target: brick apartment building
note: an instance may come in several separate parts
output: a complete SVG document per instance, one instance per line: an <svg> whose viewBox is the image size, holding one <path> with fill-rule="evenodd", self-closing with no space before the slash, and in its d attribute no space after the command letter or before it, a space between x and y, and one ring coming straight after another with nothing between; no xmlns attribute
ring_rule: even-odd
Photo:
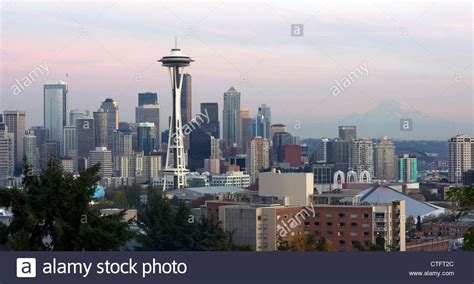
<svg viewBox="0 0 474 284"><path fill-rule="evenodd" d="M441 222L437 223L428 223L422 224L422 230L425 235L432 236L439 236L446 237L449 239L453 239L462 238L467 232L469 228L469 224L465 223L455 222Z"/></svg>
<svg viewBox="0 0 474 284"><path fill-rule="evenodd" d="M290 243L296 236L311 235L317 240L324 237L332 242L337 251L353 251L356 243L365 244L374 243L377 236L384 237L386 247L391 246L398 247L400 251L405 251L405 227L404 212L405 208L404 201L395 201L390 204L380 205L346 206L320 205L314 206L291 206L236 203L223 201L206 201L206 213L209 218L219 219L224 230L233 232L233 241L240 245L250 245L255 251L273 251L277 250L279 236Z"/></svg>

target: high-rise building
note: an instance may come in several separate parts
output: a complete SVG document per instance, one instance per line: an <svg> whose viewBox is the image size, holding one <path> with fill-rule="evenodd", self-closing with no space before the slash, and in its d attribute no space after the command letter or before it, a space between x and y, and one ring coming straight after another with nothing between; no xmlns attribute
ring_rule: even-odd
<svg viewBox="0 0 474 284"><path fill-rule="evenodd" d="M371 177L375 176L374 175L373 158L373 148L372 141L367 139L353 139L349 144L349 166L351 169L359 174L365 170L369 172Z"/></svg>
<svg viewBox="0 0 474 284"><path fill-rule="evenodd" d="M42 126L32 126L31 129L36 137L37 145L37 147L39 151L39 160L40 168L42 169L46 169L47 165L46 143L47 139L48 141L49 134L49 130L46 128Z"/></svg>
<svg viewBox="0 0 474 284"><path fill-rule="evenodd" d="M212 159L220 159L221 157L220 140L221 139L215 138L212 135L210 139L211 149L211 153L209 158Z"/></svg>
<svg viewBox="0 0 474 284"><path fill-rule="evenodd" d="M15 155L14 150L14 134L8 131L8 127L3 121L0 124L0 179L13 176L14 174Z"/></svg>
<svg viewBox="0 0 474 284"><path fill-rule="evenodd" d="M95 150L90 151L89 154L89 165L92 166L99 164L100 166L99 173L98 171L98 176L102 179L111 177L112 173L112 155L110 150L109 149L108 151L106 147L96 147Z"/></svg>
<svg viewBox="0 0 474 284"><path fill-rule="evenodd" d="M188 153L189 162L188 164L191 171L195 171L199 170L204 169L204 160L210 158L211 154L212 137L200 127L198 127L193 131L191 132L190 137L190 149Z"/></svg>
<svg viewBox="0 0 474 284"><path fill-rule="evenodd" d="M273 124L272 126L271 124L271 129L270 133L272 140L274 135L274 134L280 132L288 132L287 127L283 124Z"/></svg>
<svg viewBox="0 0 474 284"><path fill-rule="evenodd" d="M186 175L188 171L186 168L186 159L184 151L185 147L184 142L184 138L181 131L183 124L181 112L182 110L182 95L189 87L188 94L183 94L190 97L186 101L191 109L191 84L190 80L186 86L185 85L186 80L179 80L180 78L184 79L186 78L181 77L185 67L189 66L193 61L190 57L183 54L179 48L176 45L171 51L171 53L159 60L165 68L166 66L170 72L172 87L171 85L173 104L171 119L169 130L166 161L164 170L163 170L165 182L169 175L173 177L173 185L174 189L180 189L186 187ZM163 186L163 191L167 190L167 183L166 181ZM186 105L187 110L188 105Z"/></svg>
<svg viewBox="0 0 474 284"><path fill-rule="evenodd" d="M123 130L118 130L114 131L114 142L113 151L112 153L114 157L117 156L130 156L133 154L132 141L132 134L130 130L129 129Z"/></svg>
<svg viewBox="0 0 474 284"><path fill-rule="evenodd" d="M182 120L183 125L189 123L192 117L192 84L191 75L187 73L185 73L181 76L183 76L182 83L181 106L181 110Z"/></svg>
<svg viewBox="0 0 474 284"><path fill-rule="evenodd" d="M43 107L44 113L44 127L49 128L49 140L55 140L62 144L63 138L63 129L67 124L68 113L67 110L67 100L68 86L65 82L59 81L48 81L44 86L44 103Z"/></svg>
<svg viewBox="0 0 474 284"><path fill-rule="evenodd" d="M374 173L378 179L394 181L397 177L396 157L395 150L395 145L385 137L379 142L375 145L374 154L374 168L375 172Z"/></svg>
<svg viewBox="0 0 474 284"><path fill-rule="evenodd" d="M144 93L138 93L138 106L147 105L151 105L158 104L158 97L157 93L150 92L146 92Z"/></svg>
<svg viewBox="0 0 474 284"><path fill-rule="evenodd" d="M111 98L107 98L101 105L101 109L104 109L107 113L108 111L108 121L107 126L108 124L107 139L108 140L107 147L108 149L112 150L113 144L113 131L117 129L118 129L119 117L119 110L118 103Z"/></svg>
<svg viewBox="0 0 474 284"><path fill-rule="evenodd" d="M456 183L462 183L463 174L474 167L474 138L468 136L463 134L452 137L448 142L448 165L449 169L448 178L449 182Z"/></svg>
<svg viewBox="0 0 474 284"><path fill-rule="evenodd" d="M210 103L201 103L201 114L207 115L209 117L209 121L207 124L205 123L201 125L203 130L210 133L210 135L214 137L215 138L220 138L220 125L219 118L218 103L212 103L208 102Z"/></svg>
<svg viewBox="0 0 474 284"><path fill-rule="evenodd" d="M80 118L76 120L76 122L77 154L78 161L81 159L87 159L89 156L89 152L95 149L95 136L94 123L94 119L87 118Z"/></svg>
<svg viewBox="0 0 474 284"><path fill-rule="evenodd" d="M77 154L77 146L76 127L75 125L73 126L65 126L63 130L63 151L62 156L65 157L75 158Z"/></svg>
<svg viewBox="0 0 474 284"><path fill-rule="evenodd" d="M262 104L258 109L257 114L254 121L253 130L253 136L260 136L265 138L270 141L271 137L271 112L270 108L266 104Z"/></svg>
<svg viewBox="0 0 474 284"><path fill-rule="evenodd" d="M340 170L344 172L347 172L349 168L349 142L344 140L335 139L328 142L327 147L328 147L327 152L327 159L329 163L334 163L336 171Z"/></svg>
<svg viewBox="0 0 474 284"><path fill-rule="evenodd" d="M292 144L286 144L282 146L283 157L284 161L288 163L290 167L297 167L301 166L301 147L300 145Z"/></svg>
<svg viewBox="0 0 474 284"><path fill-rule="evenodd" d="M231 147L235 144L240 146L241 140L241 124L240 101L241 93L236 91L234 87L231 87L228 91L224 93L224 98L223 121L223 136L224 142L227 147Z"/></svg>
<svg viewBox="0 0 474 284"><path fill-rule="evenodd" d="M103 109L98 109L97 111L93 112L95 139L94 143L94 147L107 147L110 149L112 148L108 146L109 121L108 116L109 116L109 112L108 112Z"/></svg>
<svg viewBox="0 0 474 284"><path fill-rule="evenodd" d="M324 137L319 141L319 142L316 147L315 152L315 162L321 163L325 163L328 162L328 149L329 139Z"/></svg>
<svg viewBox="0 0 474 284"><path fill-rule="evenodd" d="M246 164L248 168L247 169L247 173L251 176L251 180L252 184L256 182L260 170L269 168L270 164L269 157L269 143L266 138L258 137L254 137L249 143L249 145Z"/></svg>
<svg viewBox="0 0 474 284"><path fill-rule="evenodd" d="M246 108L242 108L241 111L241 130L242 128L241 137L241 153L246 155L247 151L248 144L253 137L253 133L252 128L254 121L249 115L249 110Z"/></svg>
<svg viewBox="0 0 474 284"><path fill-rule="evenodd" d="M138 144L137 144L139 152L143 151L145 156L146 155L150 155L150 153L156 148L154 148L156 136L155 135L155 124L151 122L142 122L137 124L137 140Z"/></svg>
<svg viewBox="0 0 474 284"><path fill-rule="evenodd" d="M154 131L156 139L154 140L155 142L154 149L158 150L159 149L161 148L160 131L160 105L158 104L145 104L147 105L143 105L136 107L136 123L149 122L154 123L155 127Z"/></svg>
<svg viewBox="0 0 474 284"><path fill-rule="evenodd" d="M74 109L69 111L69 124L67 125L76 125L76 120L79 118L89 118L89 110Z"/></svg>
<svg viewBox="0 0 474 284"><path fill-rule="evenodd" d="M339 126L339 139L342 140L349 141L353 139L357 139L357 135L356 126Z"/></svg>
<svg viewBox="0 0 474 284"><path fill-rule="evenodd" d="M283 146L289 144L293 144L292 137L291 133L285 132L278 132L273 135L273 162L275 163L284 161L284 157Z"/></svg>
<svg viewBox="0 0 474 284"><path fill-rule="evenodd" d="M24 135L23 140L24 154L26 158L27 163L31 166L31 172L32 174L36 174L40 171L39 162L39 152L37 146L36 137L33 133L29 131Z"/></svg>
<svg viewBox="0 0 474 284"><path fill-rule="evenodd" d="M417 180L417 159L415 156L411 156L407 154L404 154L398 158L398 180L406 183L409 182L416 182Z"/></svg>
<svg viewBox="0 0 474 284"><path fill-rule="evenodd" d="M25 117L26 115L24 111L8 110L4 112L3 120L5 124L8 128L8 132L13 134L14 138L14 145L15 167L15 173L17 174L21 173L22 169L23 161L24 150L23 145L23 138L25 134Z"/></svg>
<svg viewBox="0 0 474 284"><path fill-rule="evenodd" d="M60 142L55 140L47 140L46 143L46 154L49 162L50 159L56 160L59 160L60 158Z"/></svg>

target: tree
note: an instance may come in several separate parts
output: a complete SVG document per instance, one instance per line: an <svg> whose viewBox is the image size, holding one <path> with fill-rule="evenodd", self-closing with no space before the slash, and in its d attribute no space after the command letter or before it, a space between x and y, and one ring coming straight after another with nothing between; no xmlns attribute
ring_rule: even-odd
<svg viewBox="0 0 474 284"><path fill-rule="evenodd" d="M332 252L336 251L336 250L333 244L330 240L323 237L317 242L317 250L319 251L323 251Z"/></svg>
<svg viewBox="0 0 474 284"><path fill-rule="evenodd" d="M215 250L220 251L251 250L250 246L243 246L237 245L232 242L232 234L222 230L217 221L205 218L195 221L188 206L181 202L176 206L173 206L170 200L157 192L150 194L151 198L147 205L139 212L140 226L145 233L138 237L140 245L138 249L142 250L175 251L202 251Z"/></svg>
<svg viewBox="0 0 474 284"><path fill-rule="evenodd" d="M451 190L448 194L448 201L456 202L459 206L459 211L457 217L458 219L468 214L468 212L474 208L474 186L472 183L471 185L458 188ZM470 251L474 251L474 228L472 225L464 236L464 241L463 250Z"/></svg>
<svg viewBox="0 0 474 284"><path fill-rule="evenodd" d="M419 233L420 232L422 231L422 225L421 218L418 214L417 218L416 229Z"/></svg>
<svg viewBox="0 0 474 284"><path fill-rule="evenodd" d="M7 242L13 250L60 250L71 251L94 250L116 250L126 243L133 235L128 229L129 223L122 221L123 213L110 216L102 216L99 210L89 205L99 179L98 175L99 165L94 166L86 170L78 177L66 174L57 160L50 159L47 169L38 175L31 174L31 166L25 162L23 185L22 189L15 188L0 190L0 206L10 207L14 217L8 228L9 237Z"/></svg>

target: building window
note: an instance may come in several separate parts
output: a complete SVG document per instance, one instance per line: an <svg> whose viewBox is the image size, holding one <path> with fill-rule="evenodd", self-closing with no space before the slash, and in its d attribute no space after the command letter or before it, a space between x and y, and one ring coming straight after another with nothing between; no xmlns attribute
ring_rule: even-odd
<svg viewBox="0 0 474 284"><path fill-rule="evenodd" d="M339 244L342 245L346 244L345 243L345 240L339 240Z"/></svg>
<svg viewBox="0 0 474 284"><path fill-rule="evenodd" d="M369 236L370 235L369 232L364 232L364 236Z"/></svg>
<svg viewBox="0 0 474 284"><path fill-rule="evenodd" d="M357 227L357 223L353 222L351 223L351 227Z"/></svg>
<svg viewBox="0 0 474 284"><path fill-rule="evenodd" d="M339 225L339 227L344 227L345 225L345 223L344 222L340 222Z"/></svg>
<svg viewBox="0 0 474 284"><path fill-rule="evenodd" d="M288 219L288 215L284 214L286 215L283 215L283 219L286 220Z"/></svg>
<svg viewBox="0 0 474 284"><path fill-rule="evenodd" d="M328 218L328 219L332 218L332 214L328 213L327 215L326 213L326 218Z"/></svg>
<svg viewBox="0 0 474 284"><path fill-rule="evenodd" d="M262 216L258 216L257 219L259 221L263 220L262 219Z"/></svg>
<svg viewBox="0 0 474 284"><path fill-rule="evenodd" d="M356 237L354 236L357 236L357 232L352 232L351 231L350 236Z"/></svg>
<svg viewBox="0 0 474 284"><path fill-rule="evenodd" d="M357 218L359 216L356 214L350 214L350 218L353 219Z"/></svg>
<svg viewBox="0 0 474 284"><path fill-rule="evenodd" d="M370 218L369 217L369 214L363 214L363 218L366 219Z"/></svg>
<svg viewBox="0 0 474 284"><path fill-rule="evenodd" d="M315 213L315 217L318 218L320 218L321 214L319 213Z"/></svg>
<svg viewBox="0 0 474 284"><path fill-rule="evenodd" d="M338 231L338 234L336 234L340 237L343 237L344 236L344 232L342 231Z"/></svg>
<svg viewBox="0 0 474 284"><path fill-rule="evenodd" d="M337 214L339 215L339 218L343 218L346 216L344 215L346 214L342 213Z"/></svg>
<svg viewBox="0 0 474 284"><path fill-rule="evenodd" d="M332 226L332 222L327 222L327 226Z"/></svg>
<svg viewBox="0 0 474 284"><path fill-rule="evenodd" d="M362 226L364 228L369 228L370 227L368 223L363 223Z"/></svg>
<svg viewBox="0 0 474 284"><path fill-rule="evenodd" d="M314 222L314 225L318 227L320 226L320 222Z"/></svg>

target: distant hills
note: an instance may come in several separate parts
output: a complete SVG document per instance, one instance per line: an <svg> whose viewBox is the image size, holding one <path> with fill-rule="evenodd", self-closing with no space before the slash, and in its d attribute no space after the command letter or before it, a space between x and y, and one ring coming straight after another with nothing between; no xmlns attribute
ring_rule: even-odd
<svg viewBox="0 0 474 284"><path fill-rule="evenodd" d="M387 136L393 139L408 140L435 140L446 141L451 137L457 134L463 133L469 135L473 135L474 131L473 123L467 123L457 122L441 118L435 118L415 109L408 105L393 100L383 101L376 106L365 113L353 113L341 119L329 121L305 124L305 128L309 128L319 137L328 137L332 138L336 132L339 125L357 125L358 137L371 138ZM400 131L400 119L412 119L413 123L413 131Z"/></svg>

